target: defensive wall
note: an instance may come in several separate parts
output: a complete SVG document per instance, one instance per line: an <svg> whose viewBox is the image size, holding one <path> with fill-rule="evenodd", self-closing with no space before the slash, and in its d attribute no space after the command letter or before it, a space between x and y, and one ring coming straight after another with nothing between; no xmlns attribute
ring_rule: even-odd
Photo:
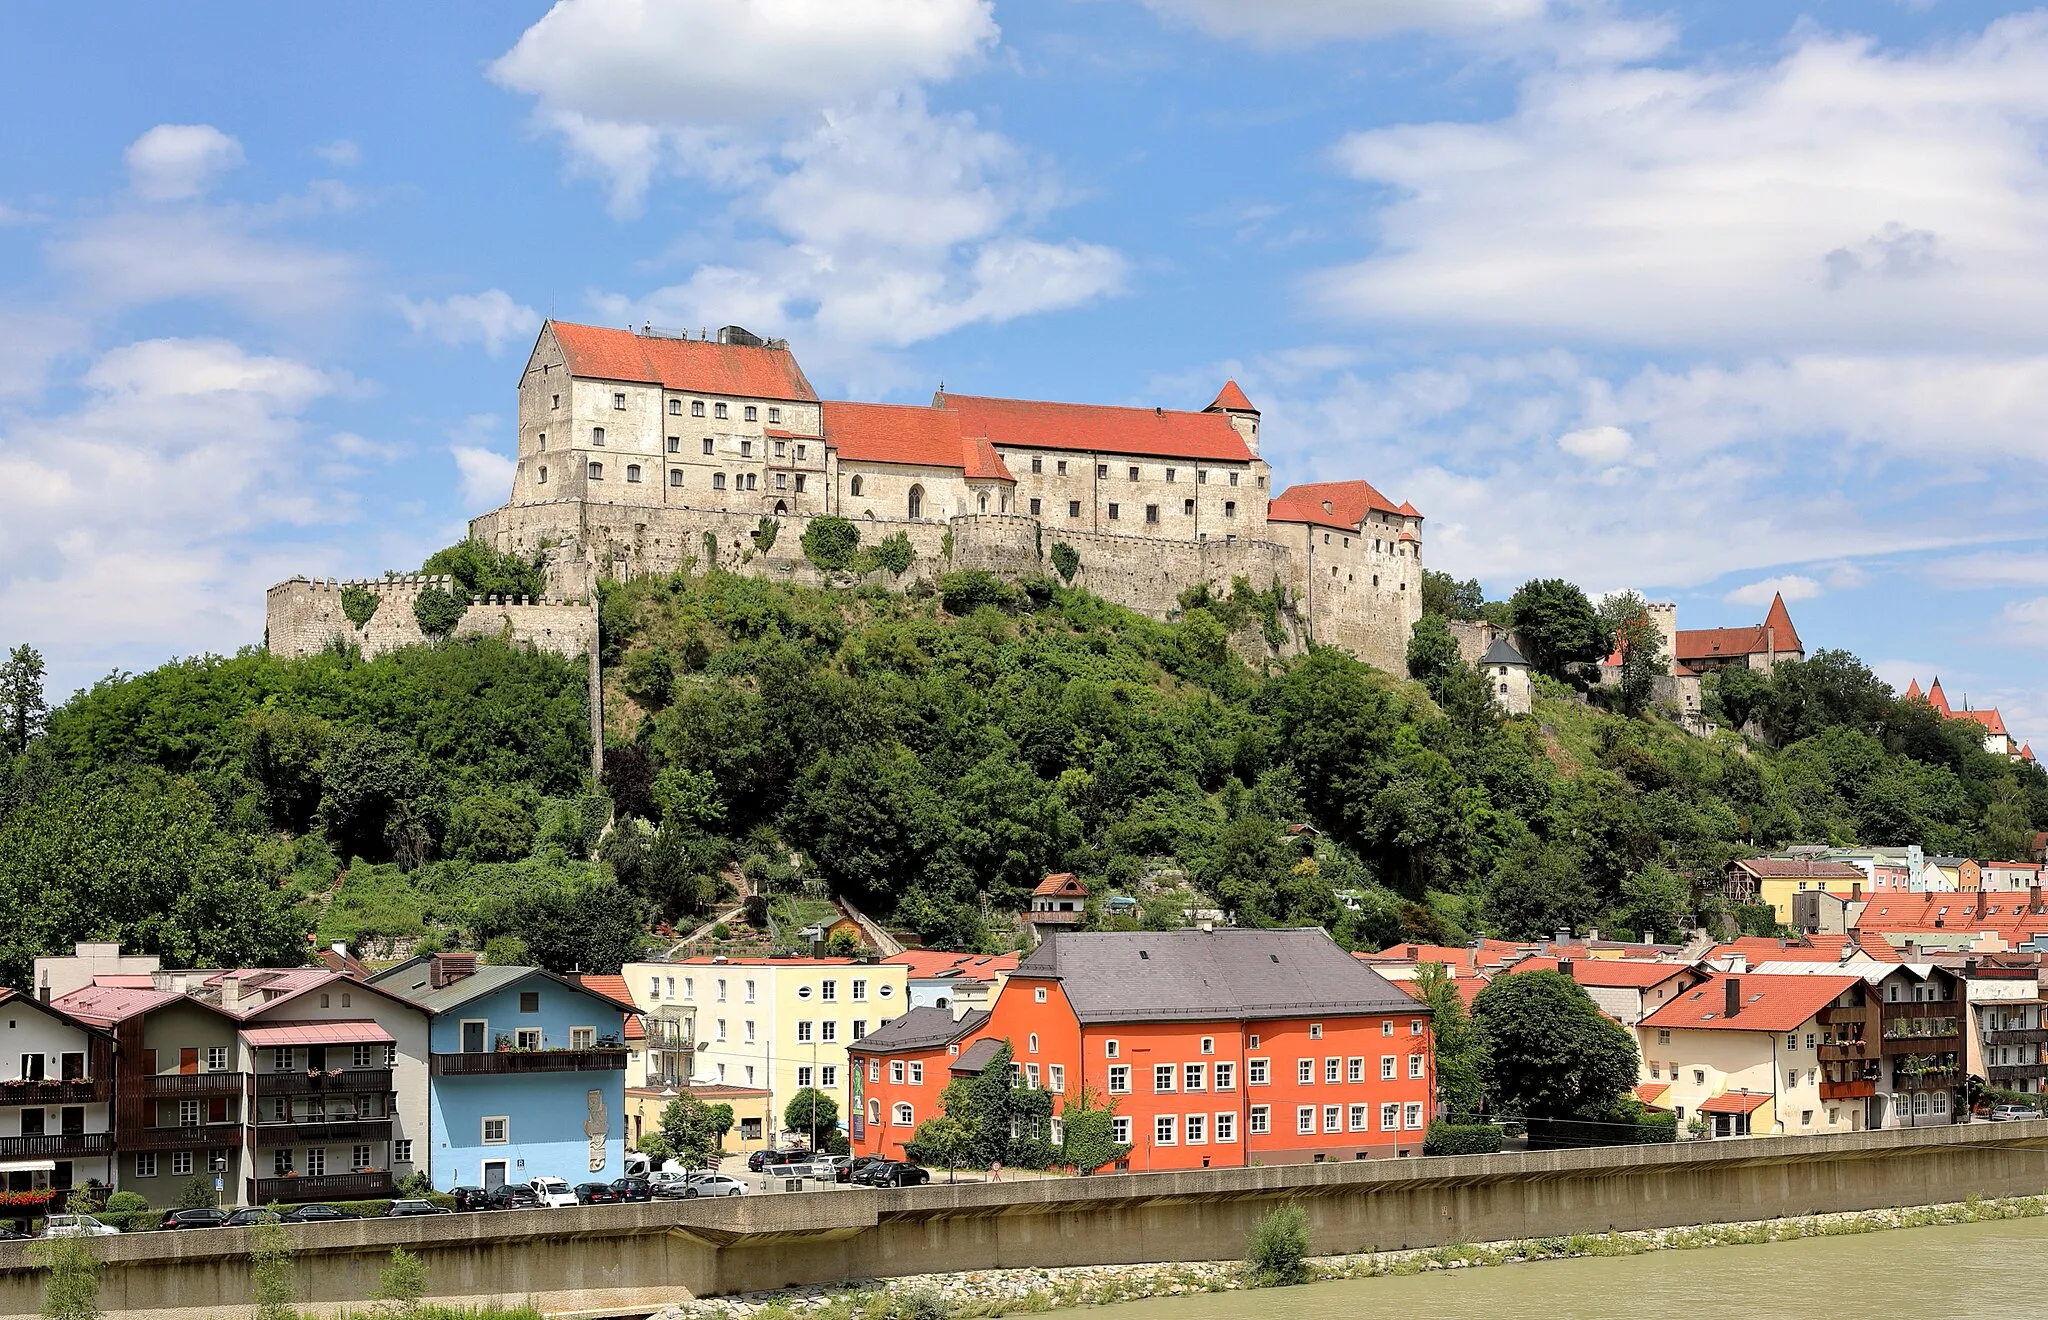
<svg viewBox="0 0 2048 1320"><path fill-rule="evenodd" d="M419 594L430 586L454 592L453 579L447 576L413 574L382 578L342 580L296 577L269 588L266 601L266 648L274 655L290 658L316 654L337 642L354 645L367 657L427 641L413 610ZM457 637L491 635L571 658L594 651L597 635L596 613L588 600L494 596L469 605L451 635ZM357 627L343 611L343 592L351 587L366 590L380 598L377 610L362 627Z"/></svg>
<svg viewBox="0 0 2048 1320"><path fill-rule="evenodd" d="M876 1191L822 1191L713 1200L306 1225L295 1230L297 1287L323 1314L365 1305L394 1244L418 1254L430 1269L430 1298L452 1303L533 1301L552 1315L635 1316L690 1296L959 1270L1239 1258L1251 1225L1273 1205L1295 1200L1309 1212L1313 1252L1328 1254L1606 1232L1919 1205L2048 1192L2048 1119L1925 1129L1484 1156L1246 1168ZM107 1262L101 1304L109 1317L195 1320L251 1314L247 1230L135 1234L99 1241ZM0 1242L0 1320L36 1316L42 1287L27 1244Z"/></svg>

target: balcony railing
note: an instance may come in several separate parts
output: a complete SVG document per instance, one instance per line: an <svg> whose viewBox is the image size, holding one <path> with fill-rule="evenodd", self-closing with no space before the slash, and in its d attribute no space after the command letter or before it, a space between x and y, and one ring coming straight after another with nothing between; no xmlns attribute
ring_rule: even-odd
<svg viewBox="0 0 2048 1320"><path fill-rule="evenodd" d="M478 1076L575 1071L624 1071L629 1051L620 1049L508 1051L433 1054L431 1060L431 1073L436 1076Z"/></svg>
<svg viewBox="0 0 2048 1320"><path fill-rule="evenodd" d="M242 1131L239 1122L230 1121L195 1125L133 1128L123 1127L120 1131L120 1144L123 1150L152 1151L214 1148L237 1146L241 1143Z"/></svg>
<svg viewBox="0 0 2048 1320"><path fill-rule="evenodd" d="M0 1105L58 1105L103 1102L111 1098L112 1084L109 1078L0 1082Z"/></svg>
<svg viewBox="0 0 2048 1320"><path fill-rule="evenodd" d="M255 1143L259 1149L285 1148L336 1141L355 1140L390 1141L394 1121L389 1117L378 1118L342 1118L301 1120L289 1122L262 1122L255 1127Z"/></svg>
<svg viewBox="0 0 2048 1320"><path fill-rule="evenodd" d="M1868 1003L1850 1006L1831 1005L1820 1010L1816 1015L1816 1022L1822 1026L1834 1026L1862 1023L1872 1020L1871 1007Z"/></svg>
<svg viewBox="0 0 2048 1320"><path fill-rule="evenodd" d="M321 1201L369 1200L390 1198L395 1192L389 1171L383 1172L317 1176L246 1179L247 1200L250 1205L293 1204Z"/></svg>
<svg viewBox="0 0 2048 1320"><path fill-rule="evenodd" d="M280 1095L392 1093L393 1087L393 1071L387 1068L344 1069L333 1072L280 1071L255 1073L256 1094L260 1097Z"/></svg>
<svg viewBox="0 0 2048 1320"><path fill-rule="evenodd" d="M1930 1090L1956 1086L1961 1083L1963 1075L1960 1067L1949 1066L1925 1070L1917 1074L1909 1074L1902 1069L1894 1068L1892 1078L1894 1090Z"/></svg>
<svg viewBox="0 0 2048 1320"><path fill-rule="evenodd" d="M1996 1083L2048 1076L2048 1061L2018 1064L1992 1065L1986 1066L1986 1076L1988 1081Z"/></svg>
<svg viewBox="0 0 2048 1320"><path fill-rule="evenodd" d="M1819 1085L1820 1096L1824 1100L1840 1100L1872 1097L1876 1091L1876 1080L1851 1080L1838 1082L1830 1081L1822 1081Z"/></svg>
<svg viewBox="0 0 2048 1320"><path fill-rule="evenodd" d="M144 1097L178 1098L196 1096L239 1095L243 1091L245 1075L239 1072L210 1072L185 1074L145 1074L136 1079L139 1092Z"/></svg>
<svg viewBox="0 0 2048 1320"><path fill-rule="evenodd" d="M1822 1043L1817 1050L1818 1059L1823 1063L1857 1061L1876 1057L1882 1051L1876 1043L1865 1041Z"/></svg>
<svg viewBox="0 0 2048 1320"><path fill-rule="evenodd" d="M2021 1029L1985 1030L1982 1034L1983 1043L1988 1046L2009 1045L2037 1045L2048 1044L2048 1028L2042 1029Z"/></svg>
<svg viewBox="0 0 2048 1320"><path fill-rule="evenodd" d="M110 1132L57 1134L0 1138L0 1159L69 1158L111 1155L113 1148L113 1138Z"/></svg>

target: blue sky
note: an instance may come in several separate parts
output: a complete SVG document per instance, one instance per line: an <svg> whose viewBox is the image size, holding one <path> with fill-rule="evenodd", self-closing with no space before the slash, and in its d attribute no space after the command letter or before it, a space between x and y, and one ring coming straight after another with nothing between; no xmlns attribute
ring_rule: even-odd
<svg viewBox="0 0 2048 1320"><path fill-rule="evenodd" d="M413 566L508 490L514 382L540 317L698 327L734 323L788 338L825 394L916 401L942 380L958 391L1199 408L1233 375L1261 407L1279 481L1360 476L1425 513L1426 561L1504 593L1535 574L1676 600L1688 628L1752 622L1781 585L1808 645L1851 648L1900 685L1914 673L2048 738L2037 653L2048 640L2048 12L1960 2L1644 5L1581 0L564 0L564 4L15 6L0 201L0 642L38 644L62 693L105 673L260 640L263 588L295 572L349 575Z"/></svg>

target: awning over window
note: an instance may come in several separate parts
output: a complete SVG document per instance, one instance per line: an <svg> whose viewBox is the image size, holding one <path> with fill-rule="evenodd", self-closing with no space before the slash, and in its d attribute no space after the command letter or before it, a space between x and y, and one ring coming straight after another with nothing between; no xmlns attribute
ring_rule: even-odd
<svg viewBox="0 0 2048 1320"><path fill-rule="evenodd" d="M55 1160L20 1160L18 1161L0 1161L0 1174L19 1172L54 1172L56 1165Z"/></svg>
<svg viewBox="0 0 2048 1320"><path fill-rule="evenodd" d="M386 1029L372 1020L329 1021L277 1023L246 1028L240 1034L251 1046L261 1048L364 1043L392 1043L394 1039Z"/></svg>
<svg viewBox="0 0 2048 1320"><path fill-rule="evenodd" d="M1707 1100L1699 1106L1699 1112L1714 1113L1749 1114L1760 1108L1772 1098L1766 1093L1737 1092L1725 1093Z"/></svg>

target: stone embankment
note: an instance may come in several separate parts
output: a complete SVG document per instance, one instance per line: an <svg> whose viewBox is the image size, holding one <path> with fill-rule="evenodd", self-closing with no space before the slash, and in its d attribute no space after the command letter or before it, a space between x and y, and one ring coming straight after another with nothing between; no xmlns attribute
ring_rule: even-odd
<svg viewBox="0 0 2048 1320"><path fill-rule="evenodd" d="M1162 1297L1239 1290L1254 1286L1242 1261L1209 1261L1156 1265L1094 1266L954 1272L857 1282L841 1287L808 1287L680 1302L659 1311L652 1320L776 1320L799 1316L825 1320L971 1320ZM1781 1219L1309 1258L1311 1281L1381 1277L1579 1257L1626 1256L1727 1245L1749 1245L1908 1228L2048 1216L2048 1196L1978 1200L1924 1207L1813 1215Z"/></svg>

